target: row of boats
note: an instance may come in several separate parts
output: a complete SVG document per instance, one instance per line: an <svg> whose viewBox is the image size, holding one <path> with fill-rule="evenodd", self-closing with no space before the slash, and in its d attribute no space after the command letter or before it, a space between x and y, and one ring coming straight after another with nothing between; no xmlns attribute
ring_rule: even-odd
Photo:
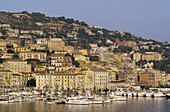
<svg viewBox="0 0 170 112"><path fill-rule="evenodd" d="M33 101L36 101L41 100L41 97L39 97L39 93L37 92L36 94L33 90L33 92L27 92L24 91L20 92L11 92L7 94L8 93L0 95L0 104L17 103L15 102Z"/></svg>
<svg viewBox="0 0 170 112"><path fill-rule="evenodd" d="M107 96L103 97L101 96L95 95L93 96L79 96L69 97L62 99L57 99L48 97L46 98L48 99L44 100L46 104L65 104L78 105L82 105L97 104L112 103L114 101L126 101L127 99L126 97L120 96Z"/></svg>
<svg viewBox="0 0 170 112"><path fill-rule="evenodd" d="M124 96L129 97L170 97L170 93L165 94L161 92L115 92L116 95Z"/></svg>
<svg viewBox="0 0 170 112"><path fill-rule="evenodd" d="M104 96L95 95L91 95L91 93L85 94L84 96L80 96L64 97L59 95L57 96L53 94L44 95L37 91L33 91L29 92L21 91L23 92L9 92L9 93L4 95L0 95L0 104L5 104L18 102L33 101L43 101L47 104L69 104L80 105L97 104L111 103L114 101L126 101L127 99L127 97L170 97L170 93L165 94L161 92L127 92L121 91L110 92L112 93L105 95L107 96L102 95Z"/></svg>

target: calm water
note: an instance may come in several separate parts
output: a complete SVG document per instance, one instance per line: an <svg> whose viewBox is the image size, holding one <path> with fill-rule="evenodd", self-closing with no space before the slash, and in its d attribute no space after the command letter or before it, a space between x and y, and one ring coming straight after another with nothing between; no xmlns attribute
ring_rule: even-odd
<svg viewBox="0 0 170 112"><path fill-rule="evenodd" d="M6 104L0 105L0 112L170 112L170 99L162 98L128 98L128 100L126 101L116 101L110 104L106 104L100 105L102 104L88 105L69 105L63 104L59 105L55 104L51 105L47 104L43 104L45 103L41 101L33 102L26 102L22 103Z"/></svg>

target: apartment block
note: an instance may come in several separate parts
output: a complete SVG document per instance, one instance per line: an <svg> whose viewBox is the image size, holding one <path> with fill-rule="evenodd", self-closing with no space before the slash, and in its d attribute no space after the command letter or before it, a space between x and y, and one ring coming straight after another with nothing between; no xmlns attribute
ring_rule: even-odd
<svg viewBox="0 0 170 112"><path fill-rule="evenodd" d="M46 53L42 52L31 52L27 51L29 52L23 52L19 53L19 56L20 58L25 60L26 59L38 59L43 62L45 62L47 57Z"/></svg>

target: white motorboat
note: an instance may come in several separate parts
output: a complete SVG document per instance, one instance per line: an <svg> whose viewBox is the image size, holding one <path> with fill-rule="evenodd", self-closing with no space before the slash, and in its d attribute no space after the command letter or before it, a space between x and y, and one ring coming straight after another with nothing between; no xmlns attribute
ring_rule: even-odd
<svg viewBox="0 0 170 112"><path fill-rule="evenodd" d="M116 96L118 95L114 96L111 98L111 101L126 101L127 99L127 98L120 96Z"/></svg>
<svg viewBox="0 0 170 112"><path fill-rule="evenodd" d="M100 96L95 95L92 100L92 104L103 104L104 102L104 98Z"/></svg>
<svg viewBox="0 0 170 112"><path fill-rule="evenodd" d="M6 100L0 99L0 104L8 104L8 100Z"/></svg>
<svg viewBox="0 0 170 112"><path fill-rule="evenodd" d="M144 97L144 94L146 93L140 92L136 94L139 94L136 96L140 97Z"/></svg>
<svg viewBox="0 0 170 112"><path fill-rule="evenodd" d="M126 95L129 97L132 97L134 95L130 92L129 91Z"/></svg>
<svg viewBox="0 0 170 112"><path fill-rule="evenodd" d="M145 93L146 98L147 97L151 97L152 95L152 93Z"/></svg>
<svg viewBox="0 0 170 112"><path fill-rule="evenodd" d="M168 93L167 92L166 97L170 98L170 93Z"/></svg>
<svg viewBox="0 0 170 112"><path fill-rule="evenodd" d="M133 92L132 95L133 97L137 97L137 93Z"/></svg>
<svg viewBox="0 0 170 112"><path fill-rule="evenodd" d="M153 93L153 97L164 97L165 95L163 93L159 92L157 93Z"/></svg>
<svg viewBox="0 0 170 112"><path fill-rule="evenodd" d="M105 98L104 103L111 103L111 100L110 99L106 99Z"/></svg>
<svg viewBox="0 0 170 112"><path fill-rule="evenodd" d="M80 105L87 105L92 103L93 102L85 98L73 97L69 97L68 99L67 97L66 104Z"/></svg>

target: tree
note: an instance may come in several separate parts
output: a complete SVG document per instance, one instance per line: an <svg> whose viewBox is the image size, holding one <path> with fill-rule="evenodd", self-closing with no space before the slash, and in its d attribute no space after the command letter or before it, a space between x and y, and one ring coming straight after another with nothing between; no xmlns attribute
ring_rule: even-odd
<svg viewBox="0 0 170 112"><path fill-rule="evenodd" d="M25 45L25 39L22 39L21 42L21 46L24 47Z"/></svg>
<svg viewBox="0 0 170 112"><path fill-rule="evenodd" d="M90 61L99 61L99 57L97 56L90 56Z"/></svg>
<svg viewBox="0 0 170 112"><path fill-rule="evenodd" d="M27 59L25 60L29 63L27 64L36 63L40 63L40 60L38 59Z"/></svg>
<svg viewBox="0 0 170 112"><path fill-rule="evenodd" d="M6 48L13 48L13 45L6 45Z"/></svg>
<svg viewBox="0 0 170 112"><path fill-rule="evenodd" d="M4 63L3 62L5 59L0 58L0 63Z"/></svg>
<svg viewBox="0 0 170 112"><path fill-rule="evenodd" d="M11 49L9 49L8 48L7 53L13 53L15 52Z"/></svg>
<svg viewBox="0 0 170 112"><path fill-rule="evenodd" d="M63 56L72 56L68 53L67 53Z"/></svg>
<svg viewBox="0 0 170 112"><path fill-rule="evenodd" d="M27 87L36 87L36 80L35 79L31 79L27 81Z"/></svg>
<svg viewBox="0 0 170 112"><path fill-rule="evenodd" d="M80 65L78 61L73 61L73 65L76 65L74 66L79 67L79 65Z"/></svg>
<svg viewBox="0 0 170 112"><path fill-rule="evenodd" d="M11 59L20 59L18 55L16 54L12 56L14 57Z"/></svg>

